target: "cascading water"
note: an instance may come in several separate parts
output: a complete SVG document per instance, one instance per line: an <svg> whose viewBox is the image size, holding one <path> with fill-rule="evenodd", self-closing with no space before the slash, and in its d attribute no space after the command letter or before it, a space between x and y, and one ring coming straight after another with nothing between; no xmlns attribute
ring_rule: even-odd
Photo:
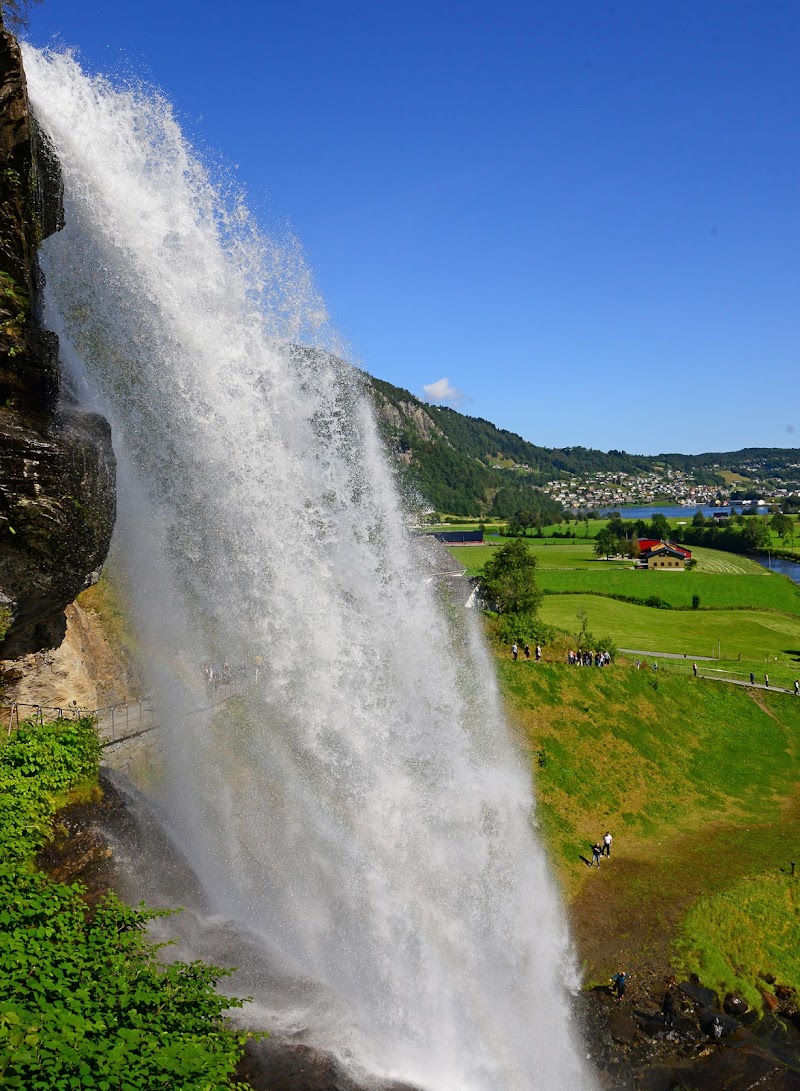
<svg viewBox="0 0 800 1091"><path fill-rule="evenodd" d="M477 625L442 592L431 554L406 529L403 508L357 373L327 353L291 347L315 339L323 314L295 249L262 240L238 200L227 200L189 150L167 104L158 95L86 77L72 57L25 48L31 102L57 149L64 173L67 228L44 245L48 322L62 337L62 353L83 396L110 416L120 465L120 528L138 624L161 714L167 769L163 790L172 831L203 885L209 916L246 931L273 981L308 983L301 1012L295 989L255 996L262 1023L295 1030L373 1072L392 1074L434 1091L559 1091L592 1087L571 1035L567 988L572 972L564 926L535 830L529 774L510 741ZM259 682L222 712L185 718L170 710L205 705L203 661L252 664L259 656Z"/></svg>

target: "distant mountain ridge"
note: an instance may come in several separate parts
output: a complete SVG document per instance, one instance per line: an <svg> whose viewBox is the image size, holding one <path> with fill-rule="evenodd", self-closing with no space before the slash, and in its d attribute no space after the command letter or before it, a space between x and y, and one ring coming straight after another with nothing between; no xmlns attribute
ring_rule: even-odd
<svg viewBox="0 0 800 1091"><path fill-rule="evenodd" d="M482 418L470 417L451 408L427 404L406 390L363 373L377 412L383 434L404 470L404 475L435 510L461 515L507 518L525 507L549 522L561 507L539 490L547 483L597 473L635 474L671 469L691 474L699 484L725 484L721 470L750 477L757 470L760 476L800 489L800 448L747 448L740 451L687 455L672 452L655 456L633 455L621 450L599 451L582 447L556 449L539 446Z"/></svg>

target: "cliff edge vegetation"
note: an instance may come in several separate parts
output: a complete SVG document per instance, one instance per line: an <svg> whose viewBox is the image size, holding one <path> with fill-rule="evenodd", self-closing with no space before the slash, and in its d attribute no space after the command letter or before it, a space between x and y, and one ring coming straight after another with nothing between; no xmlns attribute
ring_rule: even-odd
<svg viewBox="0 0 800 1091"><path fill-rule="evenodd" d="M199 962L160 964L157 946L146 937L146 924L159 912L126 906L111 892L90 907L79 884L53 883L36 865L37 856L52 836L60 806L96 797L100 745L91 719L78 719L25 725L0 743L0 924L0 964L4 990L0 1005L0 1083L4 1087L38 1091L66 1088L130 1091L180 1088L184 1091L219 1091L247 1085L231 1082L248 1036L230 1028L222 1013L244 1002L217 994L215 984L228 972Z"/></svg>

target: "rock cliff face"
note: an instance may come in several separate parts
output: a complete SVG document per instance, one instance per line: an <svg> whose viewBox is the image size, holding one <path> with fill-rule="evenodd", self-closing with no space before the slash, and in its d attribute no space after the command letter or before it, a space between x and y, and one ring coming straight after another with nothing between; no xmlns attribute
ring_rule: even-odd
<svg viewBox="0 0 800 1091"><path fill-rule="evenodd" d="M43 279L35 255L41 240L63 227L62 187L57 159L30 110L20 52L17 40L0 26L0 641L0 658L7 659L59 643L64 631L64 607L95 580L107 553L115 516L115 466L109 425L102 417L82 411L62 395L58 363L58 339L39 323Z"/></svg>

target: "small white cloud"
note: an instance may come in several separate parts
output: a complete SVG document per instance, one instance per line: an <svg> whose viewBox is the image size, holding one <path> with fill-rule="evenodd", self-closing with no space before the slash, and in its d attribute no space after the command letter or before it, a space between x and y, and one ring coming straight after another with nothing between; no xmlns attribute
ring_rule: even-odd
<svg viewBox="0 0 800 1091"><path fill-rule="evenodd" d="M446 404L456 407L460 405L464 402L466 396L449 382L449 378L443 378L422 387L427 400L436 404Z"/></svg>

